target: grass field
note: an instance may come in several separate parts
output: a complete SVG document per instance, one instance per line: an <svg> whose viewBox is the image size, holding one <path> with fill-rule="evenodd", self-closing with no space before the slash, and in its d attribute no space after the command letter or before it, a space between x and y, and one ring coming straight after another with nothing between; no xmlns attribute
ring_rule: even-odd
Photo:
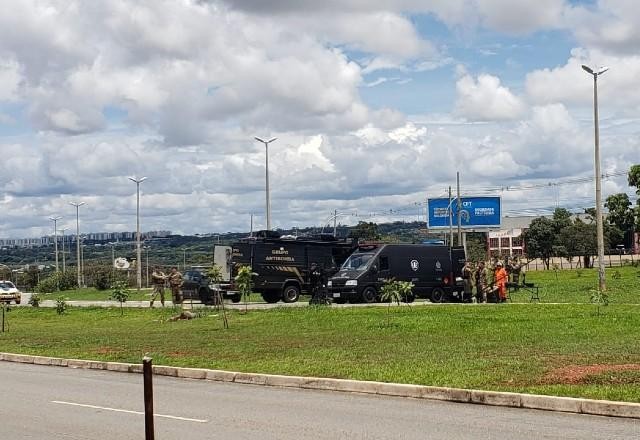
<svg viewBox="0 0 640 440"><path fill-rule="evenodd" d="M532 271L527 273L526 280L540 287L539 293L542 302L575 303L589 303L591 294L597 285L597 269L573 269L575 270L541 271ZM615 268L608 268L606 272L608 292L611 304L640 304L640 268L629 266ZM60 294L71 300L97 300L101 301L109 299L112 290L99 291L94 288L86 288L45 295L45 299L54 299ZM150 299L151 289L143 289L139 296L134 287L131 291L130 301ZM529 302L531 296L526 290L512 293L511 298L513 302ZM250 296L250 302L263 302L262 297L255 293ZM167 299L171 297L169 289L165 289ZM309 296L302 296L300 301L308 301Z"/></svg>
<svg viewBox="0 0 640 440"><path fill-rule="evenodd" d="M576 303L589 303L591 294L597 287L598 274L597 269L593 269L534 271L526 273L526 281L531 282L540 287L541 302ZM606 275L607 292L611 304L640 304L640 267L625 266L617 268L606 268ZM529 302L530 294L525 291L515 292L511 297L513 302Z"/></svg>
<svg viewBox="0 0 640 440"><path fill-rule="evenodd" d="M189 321L167 322L172 310L144 309L126 310L122 319L117 309L73 309L60 317L51 309L13 308L9 314L9 332L0 335L0 351L77 358L132 362L140 362L142 355L151 354L156 364L211 368L250 372L345 378L548 394L640 402L640 305L612 305L602 308L598 317L594 305L546 305L542 304L470 305L420 307L383 307L341 308L281 308L247 313L230 312L230 330L223 330L220 318L212 308L207 316Z"/></svg>
<svg viewBox="0 0 640 440"><path fill-rule="evenodd" d="M86 300L87 301L104 301L109 300L112 292L112 289L102 290L98 290L91 287L50 293L43 296L44 300L54 300L61 295L70 301ZM152 289L148 289L142 288L139 295L134 287L130 291L129 301L145 300L149 300ZM169 289L165 289L166 298L171 299L171 293Z"/></svg>

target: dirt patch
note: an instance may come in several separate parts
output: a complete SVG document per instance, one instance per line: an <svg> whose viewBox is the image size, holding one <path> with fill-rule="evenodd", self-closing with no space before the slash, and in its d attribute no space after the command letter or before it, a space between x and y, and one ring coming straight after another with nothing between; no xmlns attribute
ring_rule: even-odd
<svg viewBox="0 0 640 440"><path fill-rule="evenodd" d="M542 382L546 384L581 384L590 383L592 377L610 374L632 371L640 371L640 364L631 364L605 365L597 364L595 365L585 365L579 366L573 365L555 369L545 375Z"/></svg>

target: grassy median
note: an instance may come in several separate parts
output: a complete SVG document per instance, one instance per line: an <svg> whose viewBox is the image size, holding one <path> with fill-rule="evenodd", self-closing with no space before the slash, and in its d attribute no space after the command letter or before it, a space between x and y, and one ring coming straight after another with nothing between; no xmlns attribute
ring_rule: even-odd
<svg viewBox="0 0 640 440"><path fill-rule="evenodd" d="M137 362L146 354L152 355L156 364L224 369L239 371L359 379L495 390L502 390L640 402L640 305L614 305L602 308L599 317L593 305L553 305L537 304L475 305L434 306L342 308L292 308L230 313L230 329L223 331L220 317L213 309L205 316L189 321L168 322L172 310L128 309L121 318L117 309L72 309L59 317L53 309L14 308L8 315L10 332L0 335L0 351L74 358Z"/></svg>

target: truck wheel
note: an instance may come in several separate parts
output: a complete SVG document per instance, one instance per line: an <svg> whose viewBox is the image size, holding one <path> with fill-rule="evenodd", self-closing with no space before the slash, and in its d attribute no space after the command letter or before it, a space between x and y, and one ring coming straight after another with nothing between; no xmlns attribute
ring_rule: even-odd
<svg viewBox="0 0 640 440"><path fill-rule="evenodd" d="M299 297L300 293L300 289L295 285L287 285L283 290L282 298L284 303L293 303L297 301Z"/></svg>
<svg viewBox="0 0 640 440"><path fill-rule="evenodd" d="M439 288L434 288L431 293L431 302L436 303L441 303L445 301L445 293L443 289Z"/></svg>
<svg viewBox="0 0 640 440"><path fill-rule="evenodd" d="M378 301L378 298L376 290L374 287L366 287L362 293L362 300L366 303L374 303Z"/></svg>
<svg viewBox="0 0 640 440"><path fill-rule="evenodd" d="M415 300L415 295L411 294L403 298L403 301L406 303L413 303Z"/></svg>
<svg viewBox="0 0 640 440"><path fill-rule="evenodd" d="M235 303L239 303L241 300L241 296L240 294L236 294L230 297L232 302Z"/></svg>
<svg viewBox="0 0 640 440"><path fill-rule="evenodd" d="M211 296L207 291L207 289L201 288L198 292L198 294L200 301L203 305L208 304L212 304L213 300Z"/></svg>
<svg viewBox="0 0 640 440"><path fill-rule="evenodd" d="M264 301L271 304L279 302L280 296L278 292L274 292L268 291L270 292L263 292L261 295Z"/></svg>

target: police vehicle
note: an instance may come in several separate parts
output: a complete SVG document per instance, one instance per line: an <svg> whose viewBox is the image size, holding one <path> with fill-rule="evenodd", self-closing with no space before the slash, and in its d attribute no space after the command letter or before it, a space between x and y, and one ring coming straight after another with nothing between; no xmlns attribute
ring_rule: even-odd
<svg viewBox="0 0 640 440"><path fill-rule="evenodd" d="M409 303L417 297L429 298L433 302L442 302L458 298L462 289L462 271L465 261L464 248L450 248L446 246L423 244L362 244L342 265L335 275L328 282L328 287L334 302L343 303L347 301L372 303L380 300L380 293L385 281L389 279L412 282L414 286L412 296L404 299Z"/></svg>
<svg viewBox="0 0 640 440"><path fill-rule="evenodd" d="M230 258L230 281L233 289L233 279L239 267L244 266L250 266L255 274L253 291L261 294L262 298L269 303L275 303L281 300L287 303L296 302L303 293L311 293L312 287L310 277L310 270L312 263L327 276L332 275L356 248L353 241L345 239L338 239L328 234L324 234L308 237L283 237L273 231L259 231L255 237L245 239L235 243L231 247Z"/></svg>

